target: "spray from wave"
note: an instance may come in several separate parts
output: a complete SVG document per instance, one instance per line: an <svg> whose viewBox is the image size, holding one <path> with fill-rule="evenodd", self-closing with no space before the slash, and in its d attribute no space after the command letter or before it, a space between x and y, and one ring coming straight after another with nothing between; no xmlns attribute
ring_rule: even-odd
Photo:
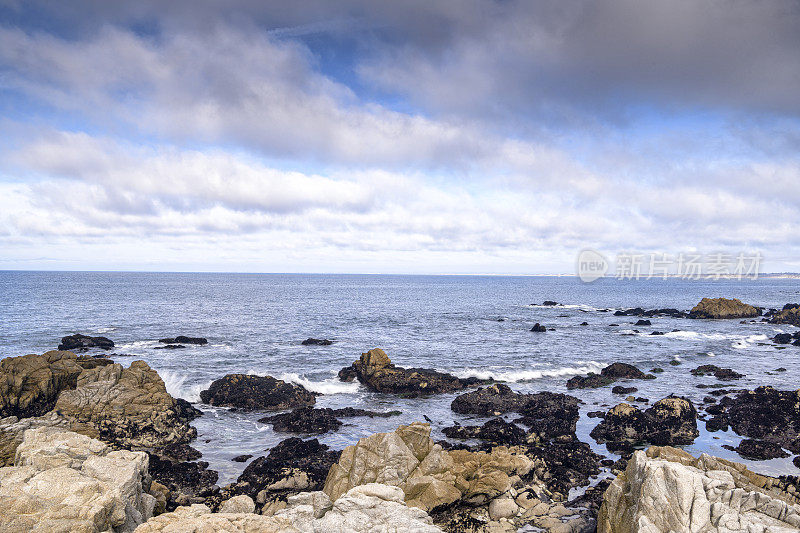
<svg viewBox="0 0 800 533"><path fill-rule="evenodd" d="M359 391L359 382L343 382L334 377L321 381L312 381L305 377L297 373L283 373L277 378L284 381L298 384L310 391L325 394L352 394Z"/></svg>
<svg viewBox="0 0 800 533"><path fill-rule="evenodd" d="M167 391L171 396L184 399L192 403L197 403L201 401L200 396L200 392L210 386L211 381L190 385L185 384L188 376L174 371L165 370L158 372L165 384Z"/></svg>
<svg viewBox="0 0 800 533"><path fill-rule="evenodd" d="M589 361L585 362L577 362L579 366L562 367L553 369L506 371L498 371L479 369L467 369L460 371L453 372L457 377L464 378L474 377L480 379L491 379L497 381L508 382L513 383L535 381L543 378L568 376L586 374L590 372L599 373L605 365L602 363L594 361Z"/></svg>

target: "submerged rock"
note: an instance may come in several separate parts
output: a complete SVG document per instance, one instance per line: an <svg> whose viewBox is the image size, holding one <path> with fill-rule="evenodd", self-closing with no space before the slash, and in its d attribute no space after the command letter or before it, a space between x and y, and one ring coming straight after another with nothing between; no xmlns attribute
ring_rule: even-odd
<svg viewBox="0 0 800 533"><path fill-rule="evenodd" d="M667 397L657 402L651 407L644 411L623 402L608 411L602 421L591 431L590 436L600 443L606 443L610 450L629 451L635 446L647 443L661 445L680 445L691 444L699 435L696 422L697 412L692 403L687 399L679 397Z"/></svg>
<svg viewBox="0 0 800 533"><path fill-rule="evenodd" d="M530 331L533 332L546 332L547 328L545 326L538 324L540 323L535 323L533 327L532 327Z"/></svg>
<svg viewBox="0 0 800 533"><path fill-rule="evenodd" d="M172 338L165 338L159 339L159 342L170 345L190 344L197 345L204 345L208 344L208 340L206 338L198 337L191 337L179 335L179 336Z"/></svg>
<svg viewBox="0 0 800 533"><path fill-rule="evenodd" d="M74 335L62 337L58 350L80 351L84 351L90 348L99 348L104 350L108 350L114 348L114 342L108 338L100 336L94 337L78 334L74 334Z"/></svg>
<svg viewBox="0 0 800 533"><path fill-rule="evenodd" d="M343 424L337 417L345 418L352 417L387 417L399 415L400 411L382 412L377 412L347 407L339 409L303 407L290 412L261 418L258 422L273 424L273 431L313 434L319 434L337 430Z"/></svg>
<svg viewBox="0 0 800 533"><path fill-rule="evenodd" d="M727 319L750 318L761 315L761 310L751 305L745 304L738 299L714 298L704 298L689 312L689 318L698 319Z"/></svg>
<svg viewBox="0 0 800 533"><path fill-rule="evenodd" d="M245 410L283 410L297 407L312 406L316 401L316 395L300 385L288 383L269 376L260 376L240 374L229 374L213 382L208 389L201 391L200 395L203 402L214 406L233 407Z"/></svg>
<svg viewBox="0 0 800 533"><path fill-rule="evenodd" d="M151 480L147 470L148 461L145 452L115 451L101 442L77 433L49 428L27 430L16 452L15 466L0 469L0 530L10 533L26 533L32 531L65 531L129 533L152 516L157 501L156 497L148 493L151 488Z"/></svg>
<svg viewBox="0 0 800 533"><path fill-rule="evenodd" d="M693 531L713 533L740 532L788 532L800 529L800 507L796 496L781 489L777 480L753 473L742 465L703 454L696 459L684 451L668 447L651 447L647 452L637 451L628 462L626 470L613 481L605 493L598 517L597 533L636 533Z"/></svg>
<svg viewBox="0 0 800 533"><path fill-rule="evenodd" d="M0 361L0 417L15 416L19 418L41 416L54 408L59 393L63 390L74 389L77 385L77 379L83 370L74 353L67 351L49 351L42 355L32 354L19 357L9 357Z"/></svg>
<svg viewBox="0 0 800 533"><path fill-rule="evenodd" d="M325 346L334 344L332 340L325 339L307 338L306 340L302 341L301 345L306 345Z"/></svg>
<svg viewBox="0 0 800 533"><path fill-rule="evenodd" d="M349 381L356 378L371 390L378 392L400 394L411 397L455 391L485 382L476 378L462 379L452 375L428 369L410 368L404 368L395 366L383 350L376 348L361 355L360 359L351 365L340 370L339 377L342 381Z"/></svg>

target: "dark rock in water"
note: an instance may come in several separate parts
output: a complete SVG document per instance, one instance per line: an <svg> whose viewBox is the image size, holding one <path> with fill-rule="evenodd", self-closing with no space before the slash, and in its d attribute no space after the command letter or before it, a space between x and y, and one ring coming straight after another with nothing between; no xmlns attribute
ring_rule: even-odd
<svg viewBox="0 0 800 533"><path fill-rule="evenodd" d="M789 344L792 342L793 338L791 334L785 333L775 335L772 339L773 341L774 342L778 344Z"/></svg>
<svg viewBox="0 0 800 533"><path fill-rule="evenodd" d="M800 454L793 459L793 464L798 468L800 468Z"/></svg>
<svg viewBox="0 0 800 533"><path fill-rule="evenodd" d="M613 323L612 323L607 326L611 327L619 327L619 324Z"/></svg>
<svg viewBox="0 0 800 533"><path fill-rule="evenodd" d="M529 446L526 451L526 455L533 458L539 458L544 460L546 467L543 471L537 473L551 490L567 495L571 488L588 484L590 477L598 475L600 471L599 467L602 457L592 451L588 444L577 440L572 440L561 442L551 442L543 446Z"/></svg>
<svg viewBox="0 0 800 533"><path fill-rule="evenodd" d="M627 453L631 452L633 447L646 443L658 445L680 445L691 444L699 434L696 423L697 411L689 399L678 397L667 397L657 402L651 407L644 411L625 403L617 405L606 414L602 422L591 431L590 435L599 443L606 443L610 450L617 450Z"/></svg>
<svg viewBox="0 0 800 533"><path fill-rule="evenodd" d="M579 416L578 406L580 402L577 398L560 393L544 392L529 394L516 393L505 384L496 384L457 396L451 404L451 409L455 412L463 414L475 414L483 416L496 416L509 412L516 412L523 416L514 422L530 427L529 433L538 439L545 440L574 434Z"/></svg>
<svg viewBox="0 0 800 533"><path fill-rule="evenodd" d="M545 300L542 305L545 306L555 306L559 305L557 302L549 300Z"/></svg>
<svg viewBox="0 0 800 533"><path fill-rule="evenodd" d="M683 363L681 361L677 359L673 359L668 363L672 366L679 366Z"/></svg>
<svg viewBox="0 0 800 533"><path fill-rule="evenodd" d="M186 346L181 344L168 344L164 346L158 346L153 349L182 349L186 348Z"/></svg>
<svg viewBox="0 0 800 533"><path fill-rule="evenodd" d="M443 433L450 438L466 440L467 439L480 439L494 444L512 446L522 444L526 442L526 432L518 426L512 423L507 422L501 418L493 418L485 423L481 426L452 426L443 429Z"/></svg>
<svg viewBox="0 0 800 533"><path fill-rule="evenodd" d="M648 326L652 325L650 320L643 319L639 319L635 324L635 326Z"/></svg>
<svg viewBox="0 0 800 533"><path fill-rule="evenodd" d="M355 377L368 388L376 392L400 394L409 397L414 397L455 391L487 382L476 378L462 378L428 369L396 367L383 350L376 348L362 354L359 360L339 371L339 378L343 381L352 381Z"/></svg>
<svg viewBox="0 0 800 533"><path fill-rule="evenodd" d="M602 418L606 415L604 411L591 411L587 413L587 417L590 418Z"/></svg>
<svg viewBox="0 0 800 533"><path fill-rule="evenodd" d="M306 340L302 341L301 345L327 346L333 344L332 340L325 339L307 338Z"/></svg>
<svg viewBox="0 0 800 533"><path fill-rule="evenodd" d="M582 326L587 326L589 325L588 322L583 322L579 325Z"/></svg>
<svg viewBox="0 0 800 533"><path fill-rule="evenodd" d="M662 316L676 318L685 318L688 314L682 311L672 308L646 310L640 307L632 308L633 309L619 310L615 311L614 316L626 316L649 317L649 318Z"/></svg>
<svg viewBox="0 0 800 533"><path fill-rule="evenodd" d="M246 410L284 410L298 407L313 406L317 396L300 385L287 383L269 376L259 376L239 374L229 374L222 378L215 380L207 390L202 391L200 395L203 402L215 406L234 407Z"/></svg>
<svg viewBox="0 0 800 533"><path fill-rule="evenodd" d="M273 431L312 434L320 434L337 430L343 423L336 417L386 417L400 415L400 411L382 412L377 412L351 408L336 409L303 407L287 413L269 416L259 419L259 422L273 424Z"/></svg>
<svg viewBox="0 0 800 533"><path fill-rule="evenodd" d="M800 304L786 304L783 309L779 311L775 310L771 310L767 315L769 323L778 324L788 324L800 327Z"/></svg>
<svg viewBox="0 0 800 533"><path fill-rule="evenodd" d="M188 337L183 335L172 338L167 338L159 339L159 342L166 344L184 344L203 345L208 344L208 340L206 338L198 337Z"/></svg>
<svg viewBox="0 0 800 533"><path fill-rule="evenodd" d="M183 461L175 462L152 453L148 453L149 457L149 472L154 480L164 485L171 491L167 503L167 510L171 511L180 505L184 505L187 497L197 497L200 493L207 492L215 485L218 479L218 472L208 469L208 463L203 461L199 462L189 462Z"/></svg>
<svg viewBox="0 0 800 533"><path fill-rule="evenodd" d="M737 434L750 438L774 443L795 453L800 453L800 391L781 391L768 386L763 386L751 391L745 391L734 397L724 397L716 407L714 427L723 427L728 424Z"/></svg>
<svg viewBox="0 0 800 533"><path fill-rule="evenodd" d="M608 385L619 379L655 379L653 375L644 373L634 366L626 363L615 362L602 369L600 374L590 373L584 376L575 376L567 381L567 389L588 388L596 388Z"/></svg>
<svg viewBox="0 0 800 533"><path fill-rule="evenodd" d="M619 385L612 387L612 393L617 394L630 394L638 391L639 390L635 387L624 387Z"/></svg>
<svg viewBox="0 0 800 533"><path fill-rule="evenodd" d="M780 445L775 443L761 440L749 439L743 439L736 448L730 447L728 448L735 451L744 457L760 460L764 460L789 457L791 455L782 449Z"/></svg>
<svg viewBox="0 0 800 533"><path fill-rule="evenodd" d="M661 373L665 372L663 371L665 370L659 367L657 367L650 370L650 372L654 374Z"/></svg>
<svg viewBox="0 0 800 533"><path fill-rule="evenodd" d="M744 303L737 299L715 298L704 298L689 312L689 318L696 319L728 319L751 318L761 315L761 309Z"/></svg>
<svg viewBox="0 0 800 533"><path fill-rule="evenodd" d="M253 457L253 455L251 454L243 454L245 455L240 455L233 458L232 457L232 461L242 463L247 461Z"/></svg>
<svg viewBox="0 0 800 533"><path fill-rule="evenodd" d="M690 371L692 375L699 376L713 375L718 379L724 381L743 379L744 375L727 368L721 368L715 365L702 365Z"/></svg>
<svg viewBox="0 0 800 533"><path fill-rule="evenodd" d="M658 336L665 335L665 333L660 331L654 331L649 334L652 336Z"/></svg>
<svg viewBox="0 0 800 533"><path fill-rule="evenodd" d="M114 347L114 342L107 338L101 336L93 337L80 334L74 334L74 335L62 337L58 350L83 351L90 348L99 348L105 350L110 349Z"/></svg>
<svg viewBox="0 0 800 533"><path fill-rule="evenodd" d="M532 327L530 331L533 332L546 332L547 328L546 327L539 324L540 323L535 323L533 327Z"/></svg>

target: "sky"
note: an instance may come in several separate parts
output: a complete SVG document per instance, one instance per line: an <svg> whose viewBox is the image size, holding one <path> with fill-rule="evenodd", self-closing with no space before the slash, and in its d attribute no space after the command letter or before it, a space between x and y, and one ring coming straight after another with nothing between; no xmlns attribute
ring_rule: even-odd
<svg viewBox="0 0 800 533"><path fill-rule="evenodd" d="M761 253L766 272L800 271L800 3L796 0L673 0L664 3L635 0L462 0L383 2L368 0L230 1L87 1L0 0L0 269L503 274L574 273L577 252L589 248L613 257L621 253Z"/></svg>

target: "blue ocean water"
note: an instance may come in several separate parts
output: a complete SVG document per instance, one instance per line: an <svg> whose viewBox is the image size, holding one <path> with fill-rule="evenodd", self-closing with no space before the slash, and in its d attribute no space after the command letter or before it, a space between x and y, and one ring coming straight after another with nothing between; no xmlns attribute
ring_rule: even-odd
<svg viewBox="0 0 800 533"><path fill-rule="evenodd" d="M767 338L796 328L760 323L654 318L650 327L634 327L635 317L613 317L613 310L633 307L690 309L703 297L735 297L757 306L776 307L800 300L800 280L767 278L756 280L600 280L588 284L571 277L425 276L71 272L4 272L0 272L0 345L3 357L54 350L62 336L75 333L106 336L115 341L116 361L126 365L140 358L158 370L172 394L199 403L199 392L214 379L233 372L276 376L322 393L318 406L402 410L403 415L386 419L346 419L342 429L319 439L339 449L366 435L427 416L432 419L435 435L452 422L481 423L449 411L454 394L409 400L368 392L356 383L339 383L335 373L372 347L382 347L397 365L435 368L462 376L493 377L520 391L565 391L569 376L597 370L614 361L630 362L642 369L664 368L656 380L636 383L639 395L654 401L675 392L700 403L707 392L695 385L715 382L715 377L692 377L690 369L708 362L742 372L748 377L730 386L751 388L766 384L796 390L800 373L800 348L777 349ZM229 459L244 453L260 455L288 435L273 432L270 426L257 422L263 413L238 413L197 403L206 414L195 422L200 438L194 443L224 482L234 479L244 466ZM789 460L749 462L720 446L741 440L733 433L702 433L689 452L705 452L745 462L761 473L799 473ZM578 435L605 455L612 456L587 435L597 420L585 417L586 412L610 407L623 400L606 389L571 391L584 401ZM177 350L154 350L160 337L182 335L208 337L209 345ZM307 336L335 340L332 346L301 346ZM556 329L540 335L529 331L535 321ZM543 300L556 300L561 306L541 307ZM649 336L655 330L666 332L664 336ZM783 366L787 372L771 372Z"/></svg>

